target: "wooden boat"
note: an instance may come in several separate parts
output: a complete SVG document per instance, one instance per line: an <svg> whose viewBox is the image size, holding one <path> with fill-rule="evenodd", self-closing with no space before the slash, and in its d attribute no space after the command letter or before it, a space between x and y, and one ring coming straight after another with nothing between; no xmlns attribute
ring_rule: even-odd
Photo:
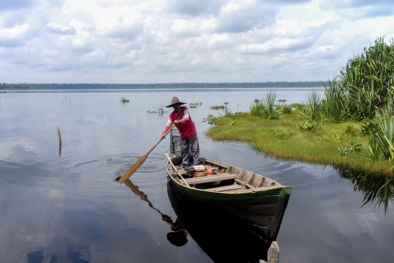
<svg viewBox="0 0 394 263"><path fill-rule="evenodd" d="M237 216L240 220L248 222L260 235L266 239L267 243L276 240L276 239L292 188L291 186L284 186L269 178L237 167L207 158L200 158L205 169L214 171L214 175L210 175L187 178L188 171L184 169L179 169L172 163L171 158L167 155L168 159L166 169L170 179L181 192L188 197L201 204L212 208L221 210L234 216Z"/></svg>
<svg viewBox="0 0 394 263"><path fill-rule="evenodd" d="M166 168L169 178L180 191L189 198L201 204L201 205L220 210L231 215L248 224L269 244L276 239L290 195L292 188L291 186L284 186L277 182L269 178L235 166L207 158L199 158L203 166L207 171L213 171L212 175L201 176L188 178L190 175L190 170L178 169L174 163L177 158L180 158L180 138L178 130L172 129L170 136L170 147L171 157L166 154L168 160L166 166Z"/></svg>

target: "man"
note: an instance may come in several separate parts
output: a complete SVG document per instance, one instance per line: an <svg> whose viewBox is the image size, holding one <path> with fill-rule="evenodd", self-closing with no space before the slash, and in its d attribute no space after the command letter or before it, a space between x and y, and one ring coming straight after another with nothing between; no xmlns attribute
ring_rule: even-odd
<svg viewBox="0 0 394 263"><path fill-rule="evenodd" d="M193 122L188 109L186 106L180 106L187 103L182 102L181 103L177 97L173 97L172 101L170 105L166 106L167 108L171 107L175 110L169 115L167 123L164 128L163 132L161 136L162 140L165 136L165 132L166 133L174 123L179 131L181 140L180 142L182 159L182 165L179 166L179 168L186 168L189 164L189 150L192 154L193 158L193 165L199 165L199 145L196 128L194 122Z"/></svg>

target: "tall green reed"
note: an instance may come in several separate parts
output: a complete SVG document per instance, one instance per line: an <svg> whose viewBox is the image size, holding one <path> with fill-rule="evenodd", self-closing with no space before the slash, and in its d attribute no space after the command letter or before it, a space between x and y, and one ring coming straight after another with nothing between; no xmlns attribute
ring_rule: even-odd
<svg viewBox="0 0 394 263"><path fill-rule="evenodd" d="M280 115L275 109L276 93L271 91L269 92L268 92L264 98L257 100L255 100L248 110L250 110L250 114L256 116L261 116L265 119L279 119Z"/></svg>
<svg viewBox="0 0 394 263"><path fill-rule="evenodd" d="M376 119L378 124L378 128L373 134L370 143L370 149L371 155L374 159L381 154L383 158L391 162L394 162L394 111L394 105L392 101L388 101L387 106L380 111L376 113Z"/></svg>
<svg viewBox="0 0 394 263"><path fill-rule="evenodd" d="M305 114L312 120L317 121L321 119L321 114L323 113L322 96L318 93L316 91L312 91L308 93L307 97L304 101L303 103L305 104L306 108Z"/></svg>

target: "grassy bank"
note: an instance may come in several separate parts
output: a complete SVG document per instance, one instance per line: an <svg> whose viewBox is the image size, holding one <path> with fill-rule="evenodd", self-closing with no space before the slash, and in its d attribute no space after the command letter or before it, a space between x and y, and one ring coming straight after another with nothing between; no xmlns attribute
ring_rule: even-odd
<svg viewBox="0 0 394 263"><path fill-rule="evenodd" d="M239 113L235 115L223 116L215 119L215 125L210 128L207 132L208 136L215 140L231 140L248 142L257 150L267 155L281 159L297 160L306 162L322 164L331 164L343 166L362 172L370 172L382 175L386 175L391 174L392 164L388 161L373 161L369 155L369 150L368 145L370 140L370 136L363 136L361 132L361 123L349 121L338 123L326 122L320 122L317 127L308 130L310 123L305 123L305 117L297 111L292 111L291 113L283 114L279 120L266 120L260 117L254 116L247 113ZM351 146L352 141L362 145L353 149Z"/></svg>

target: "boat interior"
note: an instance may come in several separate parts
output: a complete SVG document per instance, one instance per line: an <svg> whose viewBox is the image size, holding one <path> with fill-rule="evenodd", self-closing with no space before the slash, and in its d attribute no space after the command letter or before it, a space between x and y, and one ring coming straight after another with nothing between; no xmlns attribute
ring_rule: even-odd
<svg viewBox="0 0 394 263"><path fill-rule="evenodd" d="M177 167L169 160L167 168L169 174L181 184L194 188L203 189L213 192L220 192L231 193L256 191L263 190L267 190L267 188L274 188L282 186L271 179L255 173L233 166L222 163L214 160L201 158L204 171L195 171L192 166L186 169Z"/></svg>

